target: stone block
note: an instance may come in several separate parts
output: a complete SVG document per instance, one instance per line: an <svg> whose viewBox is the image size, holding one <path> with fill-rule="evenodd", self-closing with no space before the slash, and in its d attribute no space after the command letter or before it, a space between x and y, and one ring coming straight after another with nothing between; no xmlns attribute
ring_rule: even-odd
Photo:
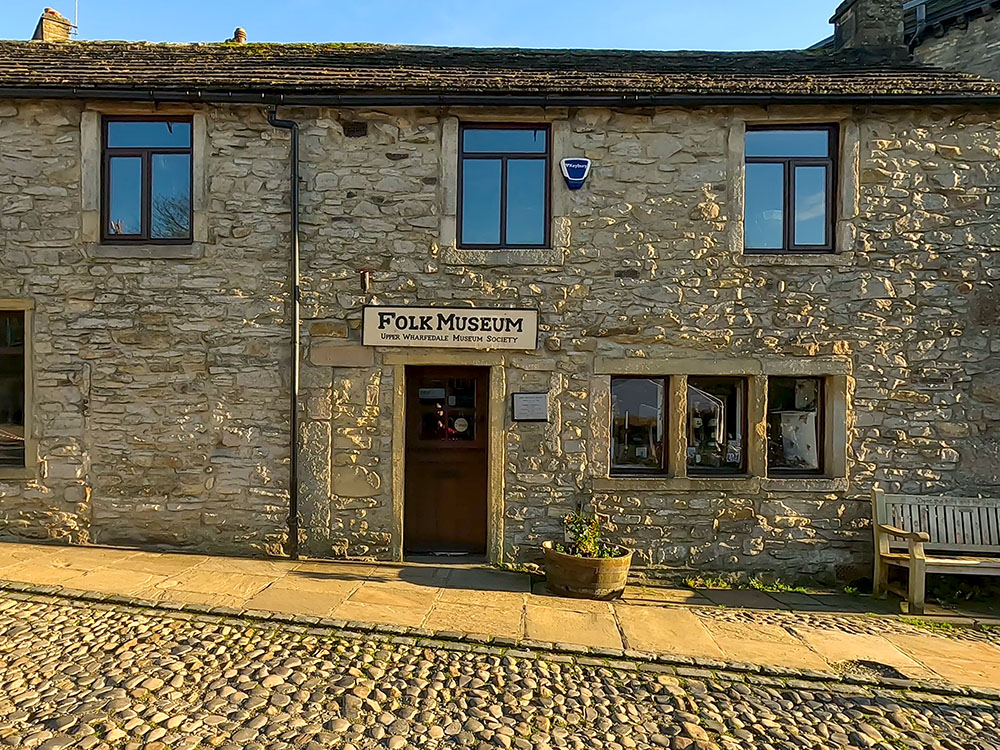
<svg viewBox="0 0 1000 750"><path fill-rule="evenodd" d="M352 464L348 465L335 466L333 470L332 483L332 493L337 496L352 498L361 498L374 497L379 493L382 482L378 473L364 467Z"/></svg>
<svg viewBox="0 0 1000 750"><path fill-rule="evenodd" d="M374 349L357 343L333 340L314 342L310 344L310 361L313 365L349 368L362 368L374 366Z"/></svg>

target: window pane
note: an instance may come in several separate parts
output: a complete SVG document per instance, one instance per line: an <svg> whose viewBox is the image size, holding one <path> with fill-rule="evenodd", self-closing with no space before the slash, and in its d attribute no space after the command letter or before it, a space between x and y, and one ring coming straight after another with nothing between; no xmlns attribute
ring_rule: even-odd
<svg viewBox="0 0 1000 750"><path fill-rule="evenodd" d="M464 129L463 146L464 151L470 153L546 153L547 134L545 129L484 129Z"/></svg>
<svg viewBox="0 0 1000 750"><path fill-rule="evenodd" d="M795 167L795 194L794 241L796 245L825 245L827 241L827 168L823 166Z"/></svg>
<svg viewBox="0 0 1000 750"><path fill-rule="evenodd" d="M746 131L746 157L829 157L830 131L825 130L776 130Z"/></svg>
<svg viewBox="0 0 1000 750"><path fill-rule="evenodd" d="M820 468L820 412L822 397L822 380L818 378L773 377L768 382L767 440L769 469L794 470L805 472L818 472Z"/></svg>
<svg viewBox="0 0 1000 750"><path fill-rule="evenodd" d="M745 246L749 249L779 249L783 248L784 186L784 166L780 164L746 164L745 214Z"/></svg>
<svg viewBox="0 0 1000 750"><path fill-rule="evenodd" d="M545 243L545 198L546 194L545 161L540 159L527 160L519 159L510 159L507 164L507 193L506 244L541 245Z"/></svg>
<svg viewBox="0 0 1000 750"><path fill-rule="evenodd" d="M152 181L151 234L152 238L187 238L190 234L190 156L186 154L153 154L152 159Z"/></svg>
<svg viewBox="0 0 1000 750"><path fill-rule="evenodd" d="M463 161L462 219L461 238L462 244L500 244L500 209L501 161L489 159L470 159Z"/></svg>
<svg viewBox="0 0 1000 750"><path fill-rule="evenodd" d="M664 383L663 379L612 378L612 469L623 469L662 470L665 466L663 451L663 440L665 420Z"/></svg>
<svg viewBox="0 0 1000 750"><path fill-rule="evenodd" d="M110 161L109 176L110 184L108 193L110 201L108 212L107 235L138 235L142 231L142 160L138 157L112 157Z"/></svg>
<svg viewBox="0 0 1000 750"><path fill-rule="evenodd" d="M24 378L25 354L24 329L25 313L21 311L2 311L0 315L0 466L25 466L25 446L24 402L25 382Z"/></svg>
<svg viewBox="0 0 1000 750"><path fill-rule="evenodd" d="M742 378L720 377L688 377L688 412L687 417L688 451L687 462L690 470L696 473L740 473L745 466L746 380Z"/></svg>
<svg viewBox="0 0 1000 750"><path fill-rule="evenodd" d="M155 148L159 147L180 148L188 148L191 144L191 122L143 121L112 121L107 124L108 132L108 146L112 148Z"/></svg>

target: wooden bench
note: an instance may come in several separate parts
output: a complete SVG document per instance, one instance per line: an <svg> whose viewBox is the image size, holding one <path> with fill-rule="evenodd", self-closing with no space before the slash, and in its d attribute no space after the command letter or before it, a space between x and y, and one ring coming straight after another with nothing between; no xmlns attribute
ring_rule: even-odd
<svg viewBox="0 0 1000 750"><path fill-rule="evenodd" d="M910 613L922 614L925 602L925 573L1000 576L1000 499L938 496L888 495L876 487L872 492L875 556L873 592L881 597L890 589L908 601ZM904 591L889 585L888 572L890 565L908 569L908 590Z"/></svg>

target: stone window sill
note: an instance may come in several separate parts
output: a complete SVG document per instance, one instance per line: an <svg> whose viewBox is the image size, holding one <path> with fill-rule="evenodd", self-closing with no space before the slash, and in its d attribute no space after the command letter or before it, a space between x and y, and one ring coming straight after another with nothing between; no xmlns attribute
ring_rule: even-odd
<svg viewBox="0 0 1000 750"><path fill-rule="evenodd" d="M0 467L0 480L29 480L36 479L37 474L34 468L22 467L9 467Z"/></svg>
<svg viewBox="0 0 1000 750"><path fill-rule="evenodd" d="M204 243L198 242L193 242L189 244L171 244L167 245L153 244L113 244L87 243L85 247L87 255L92 259L98 260L105 259L113 260L126 259L143 259L190 260L200 258L204 255Z"/></svg>
<svg viewBox="0 0 1000 750"><path fill-rule="evenodd" d="M593 489L600 491L619 491L623 490L665 492L687 492L721 490L737 492L755 492L760 490L760 478L741 476L725 477L635 477L613 476L613 477L594 478Z"/></svg>
<svg viewBox="0 0 1000 750"><path fill-rule="evenodd" d="M450 247L442 251L442 262L447 265L496 266L563 266L566 254L559 247L532 249L470 249Z"/></svg>
<svg viewBox="0 0 1000 750"><path fill-rule="evenodd" d="M762 480L761 487L763 491L790 492L840 493L848 491L849 483L847 477L823 477L819 476L809 477L791 477L767 478Z"/></svg>
<svg viewBox="0 0 1000 750"><path fill-rule="evenodd" d="M842 253L789 254L773 253L743 253L737 257L737 264L745 266L781 266L804 267L831 267L852 265L856 256L852 251Z"/></svg>
<svg viewBox="0 0 1000 750"><path fill-rule="evenodd" d="M846 492L848 488L848 481L846 477L803 477L799 478L785 477L779 479L741 476L729 477L663 477L611 476L595 478L593 482L593 490L598 491L696 492L701 491L721 491L755 493L762 491L772 492L839 493Z"/></svg>

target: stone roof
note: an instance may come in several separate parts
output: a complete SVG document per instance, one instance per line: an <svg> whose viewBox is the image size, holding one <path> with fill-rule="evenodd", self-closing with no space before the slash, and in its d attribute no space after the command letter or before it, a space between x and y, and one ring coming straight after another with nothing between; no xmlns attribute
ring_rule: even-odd
<svg viewBox="0 0 1000 750"><path fill-rule="evenodd" d="M59 43L0 41L0 96L122 97L173 100L277 101L290 103L347 102L351 97L373 101L405 98L409 101L479 101L519 97L551 103L591 102L601 97L623 104L648 104L671 100L789 100L1000 99L1000 82L923 66L904 57L888 57L867 51L689 52L648 52L613 50L567 50L418 47L369 44L165 44L118 42L81 42Z"/></svg>

